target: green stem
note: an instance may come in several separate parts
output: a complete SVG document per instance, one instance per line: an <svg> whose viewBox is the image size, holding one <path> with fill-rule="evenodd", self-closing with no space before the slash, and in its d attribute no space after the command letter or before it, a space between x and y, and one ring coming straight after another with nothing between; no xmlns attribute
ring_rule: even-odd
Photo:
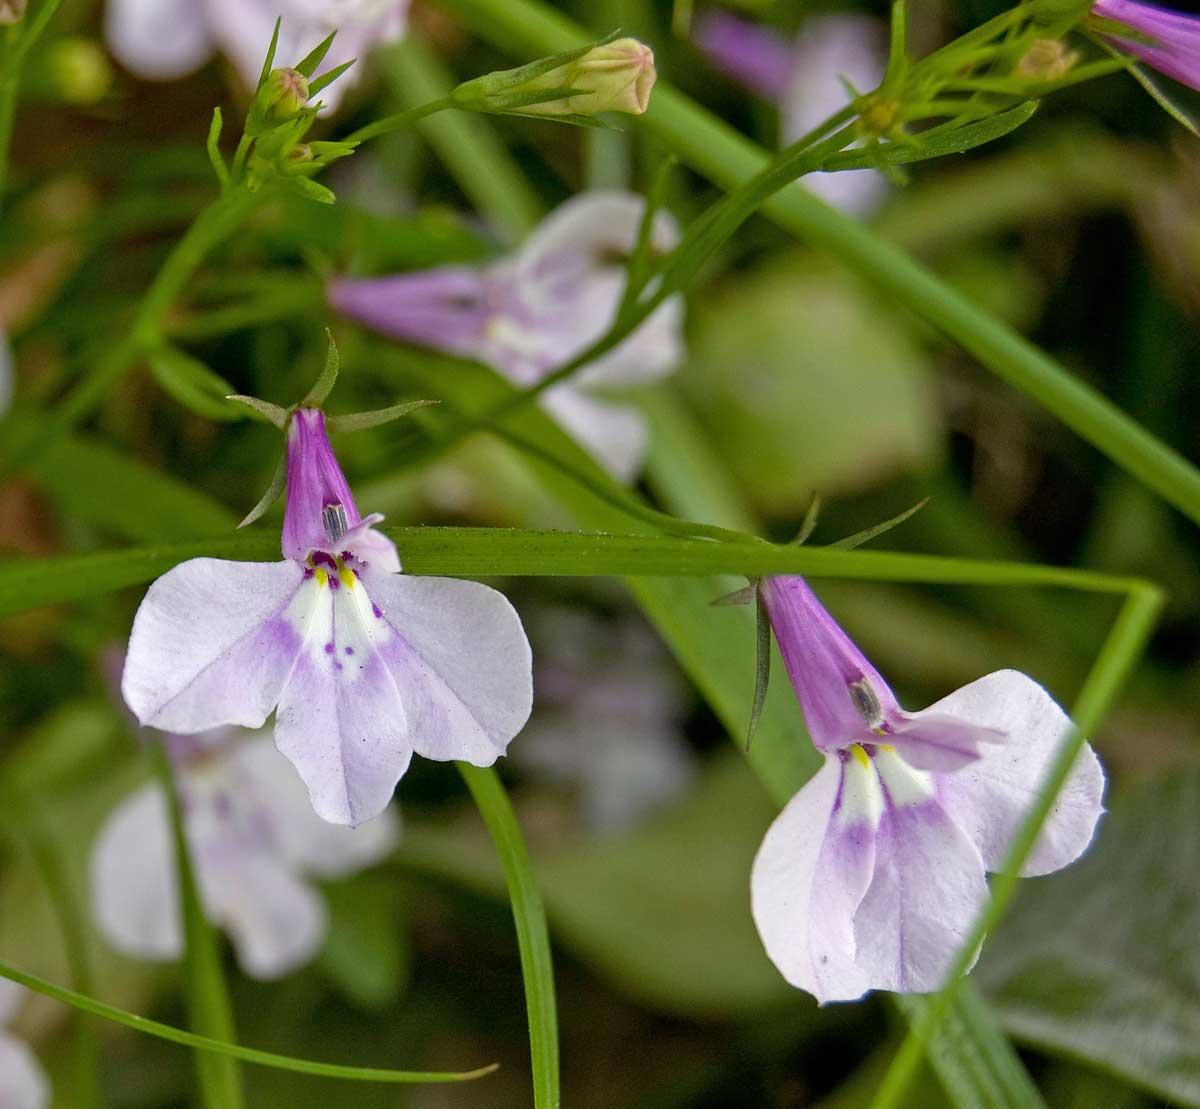
<svg viewBox="0 0 1200 1109"><path fill-rule="evenodd" d="M211 1039L232 1043L236 1040L232 1009L228 993L217 936L203 909L198 889L173 769L164 742L157 742L150 745L155 772L167 802L175 851L177 883L186 943L185 952L186 1001L190 1022L197 1031ZM232 1056L198 1052L195 1058L199 1083L205 1105L211 1109L241 1109L245 1104L239 1068Z"/></svg>
<svg viewBox="0 0 1200 1109"><path fill-rule="evenodd" d="M527 1004L535 1109L556 1109L559 1105L559 1066L557 1020L552 959L544 906L533 875L530 859L509 799L496 771L459 763L458 767L490 832L503 865L517 933Z"/></svg>
<svg viewBox="0 0 1200 1109"><path fill-rule="evenodd" d="M765 203L762 212L787 231L825 250L950 336L1009 384L1027 393L1067 425L1194 521L1200 523L1200 470L1155 437L1106 398L1083 383L1002 322L996 320L900 250L880 239L875 233L793 183ZM750 178L770 160L764 151L691 100L660 82L642 123L687 164L722 187L733 189ZM567 50L591 40L584 30L537 0L444 0L447 7L465 17L472 26L526 57Z"/></svg>
<svg viewBox="0 0 1200 1109"><path fill-rule="evenodd" d="M352 133L342 141L350 143L361 143L384 134L403 129L429 116L441 111L458 107L451 97L442 97L374 122Z"/></svg>
<svg viewBox="0 0 1200 1109"><path fill-rule="evenodd" d="M873 1100L870 1109L900 1109L924 1057L926 1047L954 997L958 982L969 970L986 935L996 926L1014 896L1022 865L1028 857L1087 738L1095 732L1142 653L1163 604L1162 591L1145 583L1133 583L1103 648L1090 671L1073 710L1075 726L1061 742L1034 804L1019 826L1004 861L992 881L990 899L968 933L948 971L944 990L933 998L912 1027Z"/></svg>
<svg viewBox="0 0 1200 1109"><path fill-rule="evenodd" d="M17 983L40 994L111 1022L160 1039L197 1050L279 1070L319 1077L365 1082L414 1084L421 1083L455 1083L480 1078L496 1071L497 1063L467 1072L422 1072L348 1066L292 1057L216 1040L140 1016L55 984L0 960L0 977Z"/></svg>

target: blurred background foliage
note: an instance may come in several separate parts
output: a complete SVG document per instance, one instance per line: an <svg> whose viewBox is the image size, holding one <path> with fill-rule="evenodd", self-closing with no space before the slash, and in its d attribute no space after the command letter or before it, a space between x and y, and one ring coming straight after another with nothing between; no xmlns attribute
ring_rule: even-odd
<svg viewBox="0 0 1200 1109"><path fill-rule="evenodd" d="M1097 743L1111 774L1108 816L1089 858L1065 873L1029 882L975 972L1053 1106L1200 1104L1200 965L1196 957L1200 550L1194 530L1043 412L827 260L755 220L726 248L688 298L687 361L669 382L631 393L655 431L644 487L666 509L790 536L815 492L825 504L815 541L833 541L931 496L930 504L884 542L893 549L1067 564L1148 575L1169 590L1169 608L1150 655ZM543 882L558 958L566 1106L650 1109L863 1105L900 1031L880 1000L822 1010L781 982L760 948L748 913L748 865L773 812L771 802L617 582L504 582L530 624L540 685L555 666L589 696L583 713L548 698L535 722L539 755L522 756L520 738L504 767ZM1133 82L1115 77L1053 97L1018 135L968 156L921 165L875 217L877 228L1031 337L1190 458L1200 437L1200 155L1194 139L1161 115ZM204 266L170 321L178 345L241 391L288 404L305 392L323 355L322 323L334 326L345 367L332 410L345 412L439 393L439 381L470 379L452 358L393 344L334 318L321 297L326 273L372 274L495 257L558 201L594 185L646 188L664 154L636 130L594 134L530 121L440 116L365 148L328 177L339 205L276 202ZM405 1089L349 1085L246 1067L251 1106L526 1106L527 1046L517 951L495 854L452 768L418 761L402 782L403 844L383 867L324 888L333 921L324 952L310 967L276 984L251 983L231 969L240 1041L281 1052L363 1064L453 1069L498 1059L503 1069L478 1085ZM96 3L66 2L28 64L0 238L0 320L17 353L19 394L8 426L37 424L119 330L173 242L214 191L202 143L212 105L239 112L246 95L220 59L185 81L139 83L105 55ZM62 916L85 917L89 844L106 813L146 775L136 744L103 686L98 652L126 635L140 590L0 622L0 954L20 967L69 982ZM40 555L222 534L259 498L278 457L275 436L210 402L209 419L178 403L190 380L143 365L109 392L92 423L28 458L0 487L0 545L7 554ZM1018 666L1070 702L1112 616L1111 602L1047 591L926 588L833 582L820 595L915 705L995 667ZM524 459L481 435L428 465L408 465L412 436L394 425L337 443L360 504L393 522L571 526L572 518ZM510 64L428 0L417 3L408 42L379 51L328 132L335 135L425 98L443 82ZM726 82L670 30L671 6L650 0L560 4L599 32L617 26L654 44L660 73L771 147L775 113ZM182 1048L102 1027L104 1104L161 1109L188 1104L194 1071ZM182 1024L178 969L123 960L87 929L83 939L97 997ZM75 1106L74 1015L38 997L18 1022L51 1073L57 1106ZM914 48L930 48L1001 9L993 0L939 0L912 6ZM716 198L711 186L677 170L668 205L685 222ZM795 27L807 9L787 0L739 5L780 28ZM654 685L648 710L625 716L631 681ZM637 789L639 804L607 821L594 815ZM912 1104L942 1103L930 1077ZM588 648L570 659L561 626ZM637 674L618 664L636 642ZM47 884L47 856L65 879Z"/></svg>

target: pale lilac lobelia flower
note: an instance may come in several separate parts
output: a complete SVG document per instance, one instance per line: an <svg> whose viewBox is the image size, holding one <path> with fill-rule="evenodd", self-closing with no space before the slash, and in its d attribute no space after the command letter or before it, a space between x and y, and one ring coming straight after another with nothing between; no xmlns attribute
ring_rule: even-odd
<svg viewBox="0 0 1200 1109"><path fill-rule="evenodd" d="M5 1109L47 1109L52 1099L47 1075L26 1043L5 1031L3 1027L14 1019L26 996L26 990L8 979L0 979L0 1105Z"/></svg>
<svg viewBox="0 0 1200 1109"><path fill-rule="evenodd" d="M278 979L310 961L319 951L327 931L327 908L320 893L308 880L346 877L383 859L398 841L398 820L391 809L354 829L327 823L314 813L301 780L274 747L270 735L222 727L196 736L164 735L184 816L184 829L205 916L230 935L239 964L248 976L265 980ZM150 783L127 797L104 822L93 847L89 872L93 913L100 931L112 946L128 956L155 961L181 959L184 945L178 898L177 864L166 797L158 783Z"/></svg>
<svg viewBox="0 0 1200 1109"><path fill-rule="evenodd" d="M123 698L142 724L186 735L226 724L259 727L276 706L275 743L301 773L318 816L333 823L356 825L384 810L414 751L428 758L490 766L529 717L532 703L531 654L519 617L503 595L477 582L402 575L395 545L373 527L382 516L361 517L328 440L321 411L300 407L287 428L287 491L280 563L245 563L200 557L177 566L151 585L134 620L122 684Z"/></svg>
<svg viewBox="0 0 1200 1109"><path fill-rule="evenodd" d="M134 74L149 80L171 80L196 71L215 51L225 52L248 88L256 86L277 16L281 21L275 65L292 66L332 32L339 32L324 62L329 69L365 54L373 46L402 38L406 28L408 0L108 0L105 23L106 40L115 57ZM332 108L354 78L343 78L323 91L322 96L327 108Z"/></svg>
<svg viewBox="0 0 1200 1109"><path fill-rule="evenodd" d="M958 949L987 899L985 873L1001 866L1018 825L1027 812L1071 721L1045 690L1024 674L1006 669L980 678L920 712L905 713L883 679L798 576L763 579L761 594L811 736L826 762L774 821L755 859L752 876L753 916L769 956L789 982L824 1002L856 999L871 989L918 993L939 990ZM1103 773L1090 745L1083 747L1021 874L1047 874L1073 862L1087 847L1102 809Z"/></svg>
<svg viewBox="0 0 1200 1109"><path fill-rule="evenodd" d="M794 41L788 42L771 30L715 9L697 21L694 41L714 66L755 94L775 104L779 110L781 146L796 141L851 101L846 81L859 92L873 91L882 81L886 66L886 32L880 21L865 15L825 15L808 18ZM870 215L887 195L887 180L877 171L867 169L808 174L802 184L834 206L857 216Z"/></svg>
<svg viewBox="0 0 1200 1109"><path fill-rule="evenodd" d="M1134 0L1095 0L1091 7L1092 14L1102 19L1122 24L1135 32L1138 37L1128 37L1105 30L1114 45L1140 59L1148 65L1190 88L1200 90L1200 16L1184 14Z"/></svg>
<svg viewBox="0 0 1200 1109"><path fill-rule="evenodd" d="M486 267L448 266L378 278L333 280L327 298L335 309L385 334L490 365L518 387L529 387L586 349L609 329L625 288L626 274L622 259L634 247L645 201L631 193L595 189L565 202L541 224L518 251ZM616 476L629 480L639 469L649 439L645 420L633 406L603 396L603 391L658 379L670 373L683 358L682 299L672 296L622 343L564 383L551 387L540 397L544 407ZM671 216L660 211L653 226L653 247L663 253L675 245L679 233Z"/></svg>

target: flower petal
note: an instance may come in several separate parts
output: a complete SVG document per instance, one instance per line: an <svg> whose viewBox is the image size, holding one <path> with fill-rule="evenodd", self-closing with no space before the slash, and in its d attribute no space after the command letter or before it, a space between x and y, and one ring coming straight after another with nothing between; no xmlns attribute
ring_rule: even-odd
<svg viewBox="0 0 1200 1109"><path fill-rule="evenodd" d="M941 988L952 960L988 895L983 861L976 847L934 798L928 776L907 767L898 756L880 750L874 760L889 798L878 830L874 876L854 918L856 960L872 988L905 993L929 992Z"/></svg>
<svg viewBox="0 0 1200 1109"><path fill-rule="evenodd" d="M941 713L936 705L916 713L908 713L898 710L888 715L888 739L911 766L924 770L941 771L954 771L979 759L986 746L1004 744L1008 735L1002 730Z"/></svg>
<svg viewBox="0 0 1200 1109"><path fill-rule="evenodd" d="M247 563L201 558L178 565L151 585L134 619L122 683L122 695L142 724L187 734L227 724L259 727L276 704L303 638L307 612L295 603L303 580L303 567L293 562Z"/></svg>
<svg viewBox="0 0 1200 1109"><path fill-rule="evenodd" d="M280 979L311 960L321 948L327 929L327 913L322 897L278 860L262 853L231 854L223 858L220 865L204 868L204 900L209 914L230 934L241 968L250 977L262 980Z"/></svg>
<svg viewBox="0 0 1200 1109"><path fill-rule="evenodd" d="M824 843L841 786L842 764L833 754L813 778L797 793L772 824L756 856L751 876L752 914L768 955L787 981L823 1000L858 998L868 987L853 961L853 950L835 950L827 943L839 930L837 922L825 920L826 900L835 871L829 866L821 867ZM814 934L822 939L819 950L813 943ZM818 884L818 868L825 874Z"/></svg>
<svg viewBox="0 0 1200 1109"><path fill-rule="evenodd" d="M479 583L455 579L367 573L365 581L385 623L395 634L378 643L410 720L409 742L417 753L438 761L459 760L490 767L528 720L532 705L531 651L519 617L504 595Z"/></svg>
<svg viewBox="0 0 1200 1109"><path fill-rule="evenodd" d="M569 386L562 386L548 391L542 398L543 407L552 414L560 425L566 430L615 477L629 483L640 470L646 451L649 433L645 419L635 407L594 399Z"/></svg>
<svg viewBox="0 0 1200 1109"><path fill-rule="evenodd" d="M8 979L0 979L0 1025L8 1024L12 1021L23 1004L27 995L25 988Z"/></svg>
<svg viewBox="0 0 1200 1109"><path fill-rule="evenodd" d="M231 771L243 788L253 791L276 833L276 846L285 861L299 871L306 871L320 877L334 878L349 875L380 861L391 852L399 838L399 820L392 808L352 829L327 822L314 813L307 790L299 776L275 747L269 736L258 736L244 743L231 757Z"/></svg>
<svg viewBox="0 0 1200 1109"><path fill-rule="evenodd" d="M958 690L930 708L941 715L1002 729L1009 737L1003 745L985 747L979 760L952 774L939 777L939 796L944 807L976 844L989 871L1001 867L1017 827L1030 808L1057 750L1072 721L1040 685L1020 672L1007 670L990 674ZM1091 746L1084 745L1021 873L1028 876L1050 873L1074 861L1088 846L1103 808L1104 774Z"/></svg>
<svg viewBox="0 0 1200 1109"><path fill-rule="evenodd" d="M147 785L123 801L107 819L93 845L90 863L91 897L95 921L108 942L122 953L140 959L172 962L183 955L183 940L175 882L175 858L169 832L169 818L165 798L157 785Z"/></svg>
<svg viewBox="0 0 1200 1109"><path fill-rule="evenodd" d="M349 571L330 579L323 570L302 587L310 615L306 637L280 698L274 739L279 750L293 763L307 786L315 813L330 823L355 825L377 815L386 807L411 758L408 711L380 650L394 636L387 624L375 612L362 584Z"/></svg>
<svg viewBox="0 0 1200 1109"><path fill-rule="evenodd" d="M122 65L140 77L152 80L169 80L184 76L199 68L214 51L205 5L197 0L107 0L105 18L105 37L110 50Z"/></svg>
<svg viewBox="0 0 1200 1109"><path fill-rule="evenodd" d="M46 1109L50 1104L50 1087L47 1077L30 1048L20 1040L5 1034L0 1034L0 1105L7 1109Z"/></svg>

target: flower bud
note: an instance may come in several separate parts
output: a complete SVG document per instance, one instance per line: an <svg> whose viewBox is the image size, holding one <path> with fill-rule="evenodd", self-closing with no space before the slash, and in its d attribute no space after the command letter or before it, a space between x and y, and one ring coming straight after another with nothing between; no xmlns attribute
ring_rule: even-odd
<svg viewBox="0 0 1200 1109"><path fill-rule="evenodd" d="M273 69L259 89L249 112L247 124L247 134L257 135L294 119L304 108L310 96L310 92L307 78L297 70L288 68Z"/></svg>
<svg viewBox="0 0 1200 1109"><path fill-rule="evenodd" d="M556 117L588 117L610 111L640 114L646 110L656 77L653 53L648 46L632 38L622 38L516 69L486 75L458 87L454 98L462 108L487 112Z"/></svg>
<svg viewBox="0 0 1200 1109"><path fill-rule="evenodd" d="M1059 39L1036 39L1017 63L1016 72L1020 76L1042 81L1057 81L1064 77L1079 59L1078 52L1070 49Z"/></svg>
<svg viewBox="0 0 1200 1109"><path fill-rule="evenodd" d="M24 15L26 7L26 0L0 0L0 25L7 25L14 24L21 20Z"/></svg>

